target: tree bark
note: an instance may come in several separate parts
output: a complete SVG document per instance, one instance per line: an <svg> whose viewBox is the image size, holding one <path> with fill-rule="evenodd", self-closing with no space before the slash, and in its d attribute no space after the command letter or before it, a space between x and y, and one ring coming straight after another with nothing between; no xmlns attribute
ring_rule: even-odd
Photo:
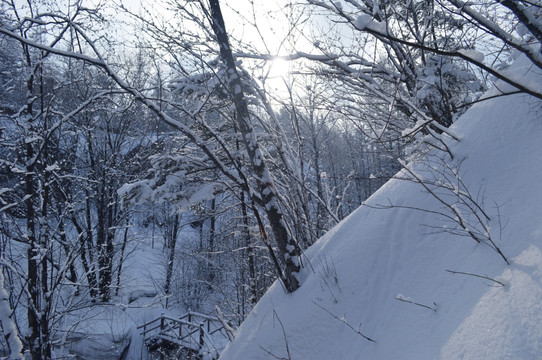
<svg viewBox="0 0 542 360"><path fill-rule="evenodd" d="M28 304L28 325L30 332L28 339L32 360L40 360L42 357L42 349L40 325L40 315L41 310L39 286L39 264L38 260L39 250L39 246L36 234L36 212L34 206L37 196L37 189L35 175L35 165L34 160L35 152L32 142L28 141L25 145L26 159L26 173L25 177L26 193L25 203L26 213L26 228L28 243L27 255L28 259L27 269L28 273L28 291L29 295ZM34 131L33 116L33 101L32 96L34 92L34 73L32 72L26 82L27 92L27 103L23 111L24 121L28 123L28 127L30 131L26 136L32 136L32 131ZM24 47L24 51L28 68L32 68L32 61L28 47Z"/></svg>
<svg viewBox="0 0 542 360"><path fill-rule="evenodd" d="M171 292L171 282L174 268L175 252L180 221L178 212L172 218L165 220L170 222L170 229L167 230L165 234L166 239L165 240L166 245L169 249L168 261L167 265L166 274L166 279L164 289L164 293L166 297L166 308L168 307L169 301L169 296Z"/></svg>
<svg viewBox="0 0 542 360"><path fill-rule="evenodd" d="M252 305L255 305L259 299L256 281L255 256L254 245L252 242L249 228L250 226L248 217L247 206L245 200L245 194L243 191L241 194L241 207L243 223L243 229L245 240L245 245L247 249L248 264L249 276L249 283L250 301Z"/></svg>
<svg viewBox="0 0 542 360"><path fill-rule="evenodd" d="M298 245L289 235L281 212L278 206L277 195L269 172L265 163L250 121L250 116L240 77L238 73L232 53L222 14L218 0L210 0L211 25L220 47L220 56L226 67L226 84L234 102L236 113L236 120L244 142L251 164L254 176L258 183L259 194L263 203L267 218L279 250L281 260L284 264L283 277L287 291L292 292L299 288L300 284L296 276L300 269L300 250Z"/></svg>

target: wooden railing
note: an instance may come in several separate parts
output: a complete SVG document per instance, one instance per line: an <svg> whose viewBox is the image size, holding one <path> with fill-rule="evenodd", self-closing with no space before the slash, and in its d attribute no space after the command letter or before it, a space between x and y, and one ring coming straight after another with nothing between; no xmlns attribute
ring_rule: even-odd
<svg viewBox="0 0 542 360"><path fill-rule="evenodd" d="M206 339L210 339L211 335L219 332L226 338L223 327L219 319L208 315L193 312L189 312L179 318L168 317L163 314L159 317L138 327L145 342L154 341L166 341L187 349L193 351L198 351L205 346Z"/></svg>

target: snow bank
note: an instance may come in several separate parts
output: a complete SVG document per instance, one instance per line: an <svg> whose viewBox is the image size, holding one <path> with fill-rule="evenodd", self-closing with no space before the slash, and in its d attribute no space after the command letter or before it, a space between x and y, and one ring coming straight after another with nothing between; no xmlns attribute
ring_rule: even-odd
<svg viewBox="0 0 542 360"><path fill-rule="evenodd" d="M462 140L450 145L457 159L464 159L461 177L471 191L482 199L490 219L492 236L511 262L509 266L489 246L444 231L442 217L436 214L399 208L376 210L367 205L361 207L317 242L307 253L311 265L305 267L304 284L293 294L285 294L279 283L269 290L237 332L236 338L222 354L221 360L286 358L297 359L512 359L534 359L542 353L542 190L539 183L542 176L542 104L526 96L515 95L484 101L474 106L458 120L453 130ZM368 205L396 205L443 211L441 205L417 184L393 179L368 200ZM540 82L540 71L524 74L525 65L519 61L515 66L517 73ZM487 276L503 282L506 286L478 277L450 272L446 270Z"/></svg>

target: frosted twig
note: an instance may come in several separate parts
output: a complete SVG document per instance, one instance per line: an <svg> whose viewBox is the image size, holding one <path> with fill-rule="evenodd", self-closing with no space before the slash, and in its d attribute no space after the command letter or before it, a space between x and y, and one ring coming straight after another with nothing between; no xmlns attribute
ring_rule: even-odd
<svg viewBox="0 0 542 360"><path fill-rule="evenodd" d="M347 326L356 333L365 339L371 342L376 343L376 341L369 337L363 334L360 330L356 329L350 324L347 322L345 318L341 318L331 312L330 311L314 301L313 302L314 304L326 312L334 318L338 320Z"/></svg>
<svg viewBox="0 0 542 360"><path fill-rule="evenodd" d="M407 298L405 298L402 296L399 295L394 298L397 300L419 306L425 308L426 308L435 312L437 311L436 307L436 303L432 303L435 305L435 308L434 308L430 306L415 302Z"/></svg>
<svg viewBox="0 0 542 360"><path fill-rule="evenodd" d="M275 310L273 310L273 314L275 318L276 317L279 322L281 326L285 342L287 354L288 354L288 358L280 357L277 356L272 353L268 350L261 346L259 347L269 355L276 359L283 360L291 360L291 356L288 343L287 338L283 324Z"/></svg>
<svg viewBox="0 0 542 360"><path fill-rule="evenodd" d="M492 281L502 286L502 287L506 286L506 284L500 281L494 279L487 276L481 275L465 272L455 271L447 269L444 271L454 274L458 274L467 275L484 279Z"/></svg>
<svg viewBox="0 0 542 360"><path fill-rule="evenodd" d="M292 360L289 358L279 357L274 354L270 351L266 349L261 346L259 346L260 348L261 349L267 353L269 355L276 359L281 360Z"/></svg>

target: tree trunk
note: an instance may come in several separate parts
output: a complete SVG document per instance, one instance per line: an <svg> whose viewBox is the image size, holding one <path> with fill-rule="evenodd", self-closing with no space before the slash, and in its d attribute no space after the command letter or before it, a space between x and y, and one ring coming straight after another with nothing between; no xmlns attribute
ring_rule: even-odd
<svg viewBox="0 0 542 360"><path fill-rule="evenodd" d="M30 334L28 339L32 360L41 360L42 356L42 349L40 325L40 315L41 311L39 281L39 245L36 236L36 212L34 206L37 196L37 190L35 174L35 164L34 159L35 153L32 141L25 141L26 171L25 179L26 191L25 205L26 211L26 233L28 244L27 254L28 290L29 295L27 315ZM27 102L23 114L24 118L23 121L27 122L29 132L24 135L32 138L34 129L33 118L33 113L34 73L31 73L26 83L27 91ZM31 69L32 63L28 47L24 47L26 61L26 65Z"/></svg>
<svg viewBox="0 0 542 360"><path fill-rule="evenodd" d="M110 281L110 274L107 270L108 266L107 241L107 214L108 208L107 199L105 196L105 175L103 175L101 184L98 188L97 211L97 223L96 242L98 253L98 269L100 301L105 302L109 301Z"/></svg>
<svg viewBox="0 0 542 360"><path fill-rule="evenodd" d="M215 277L215 273L216 269L213 262L214 258L213 253L215 249L216 224L216 200L214 197L211 202L211 216L210 221L209 240L208 244L207 267L207 280L209 283L209 287L212 288L211 284Z"/></svg>
<svg viewBox="0 0 542 360"><path fill-rule="evenodd" d="M249 278L249 283L250 301L253 306L256 304L259 298L257 287L256 279L255 260L255 256L254 245L251 240L251 237L249 228L250 226L248 217L247 208L245 201L245 194L243 191L241 194L241 205L243 224L243 231L245 234L245 245L247 249L248 262Z"/></svg>
<svg viewBox="0 0 542 360"><path fill-rule="evenodd" d="M44 359L51 358L51 353L52 349L50 340L49 321L51 313L52 290L48 283L49 279L48 266L50 260L52 268L54 266L50 250L49 235L46 227L50 196L50 172L44 170L43 177L43 182L40 193L41 202L40 221L40 246L44 253L41 262L41 290L42 304L40 325L42 349L42 355ZM48 118L46 114L44 99L43 65L39 65L40 83L40 112L43 119L44 128L48 130ZM47 165L49 160L49 138L45 137L42 145L42 166Z"/></svg>
<svg viewBox="0 0 542 360"><path fill-rule="evenodd" d="M23 346L19 336L15 322L13 318L14 315L9 302L9 295L4 286L4 282L3 269L0 268L0 321L2 325L2 329L9 354L9 359L14 360L24 360L25 358L23 354Z"/></svg>
<svg viewBox="0 0 542 360"><path fill-rule="evenodd" d="M91 232L87 231L84 231L77 221L77 220L73 214L70 220L76 229L78 234L78 238L80 242L80 246L79 253L82 263L85 274L88 282L90 295L92 299L97 299L97 282L96 275L93 269L92 264L92 260L87 259L87 245L92 238L88 239L89 236L91 236Z"/></svg>
<svg viewBox="0 0 542 360"><path fill-rule="evenodd" d="M211 25L220 47L220 55L226 66L226 72L227 76L226 83L235 105L237 124L241 132L243 139L251 164L254 176L257 180L259 193L270 225L284 265L284 280L287 291L292 292L299 288L300 284L296 276L300 269L300 250L297 244L289 235L281 212L278 207L278 201L271 177L265 163L250 120L250 116L240 77L238 73L232 53L222 14L218 0L210 0L210 6L212 21Z"/></svg>
<svg viewBox="0 0 542 360"><path fill-rule="evenodd" d="M173 272L174 267L175 251L177 239L178 230L180 221L178 212L173 218L173 223L169 231L166 231L166 237L165 242L169 249L169 253L167 266L166 273L166 279L164 289L164 293L166 297L166 309L168 306L169 301L169 297L171 290L171 283ZM171 219L165 221L171 221Z"/></svg>
<svg viewBox="0 0 542 360"><path fill-rule="evenodd" d="M130 226L128 220L126 223L126 227L124 233L123 241L121 249L119 262L117 274L117 283L115 295L118 297L121 284L121 276L122 268L124 260L125 253L128 240L128 231Z"/></svg>

